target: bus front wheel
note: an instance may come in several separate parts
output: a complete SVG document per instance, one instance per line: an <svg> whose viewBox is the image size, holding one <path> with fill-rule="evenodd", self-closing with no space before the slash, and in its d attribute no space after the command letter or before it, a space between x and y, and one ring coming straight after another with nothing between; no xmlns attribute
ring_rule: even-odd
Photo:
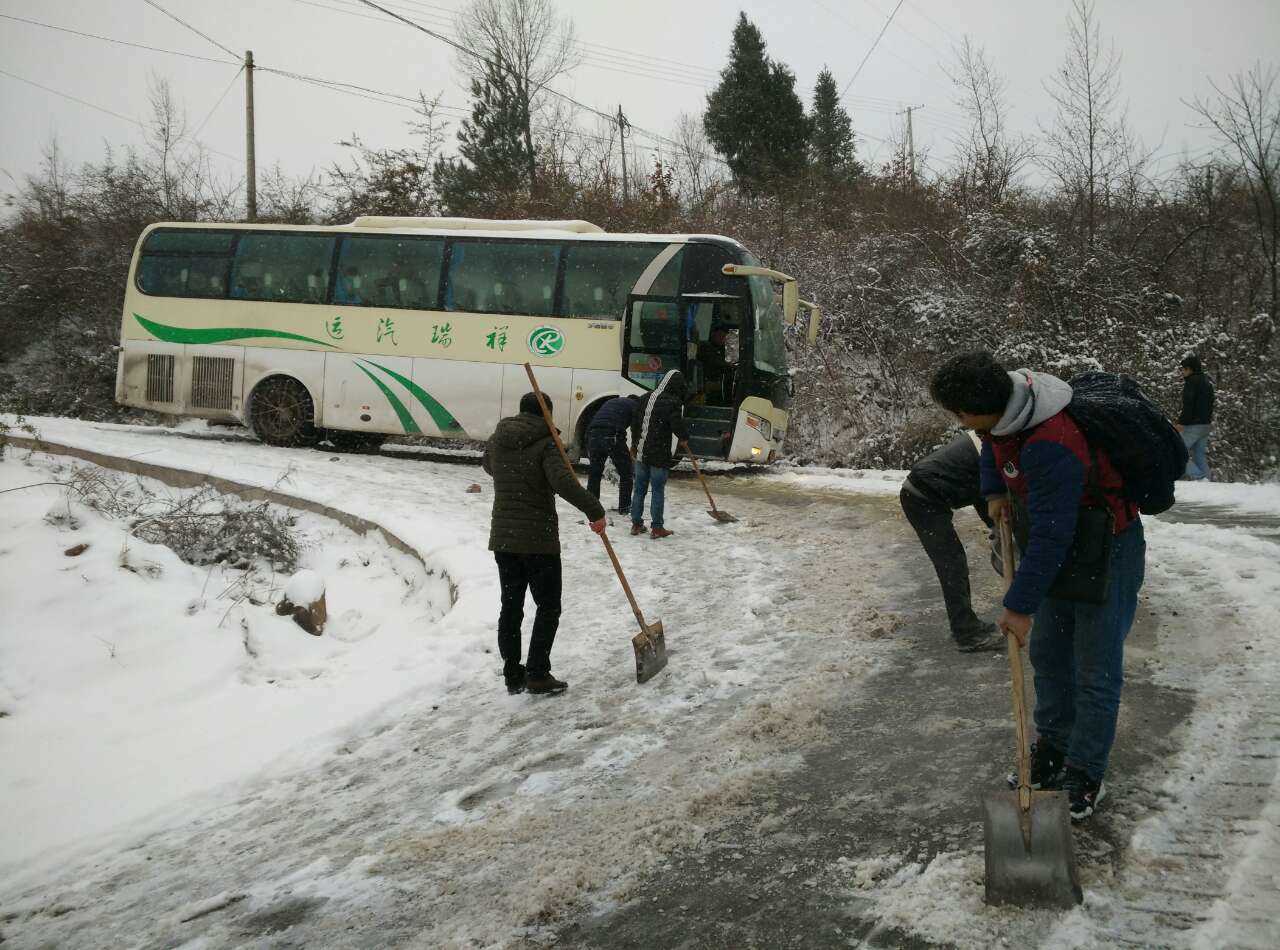
<svg viewBox="0 0 1280 950"><path fill-rule="evenodd" d="M265 443L277 446L299 446L313 444L318 437L314 424L314 407L309 392L299 381L288 377L278 376L269 378L258 385L254 391L250 407L250 423L255 434Z"/></svg>

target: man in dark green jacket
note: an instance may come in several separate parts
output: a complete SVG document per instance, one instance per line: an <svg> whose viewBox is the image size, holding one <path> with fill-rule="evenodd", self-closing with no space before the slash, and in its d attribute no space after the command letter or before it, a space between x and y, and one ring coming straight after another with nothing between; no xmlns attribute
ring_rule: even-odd
<svg viewBox="0 0 1280 950"><path fill-rule="evenodd" d="M562 572L555 495L560 495L588 516L591 529L600 535L605 529L605 513L599 501L584 489L565 465L544 420L535 393L528 393L519 401L520 414L501 420L488 444L481 464L494 481L494 499L489 549L495 553L501 588L501 608L498 626L498 643L508 692L561 693L568 685L551 675L550 654L561 615ZM532 593L537 609L530 640L526 667L521 665L521 636L526 590Z"/></svg>

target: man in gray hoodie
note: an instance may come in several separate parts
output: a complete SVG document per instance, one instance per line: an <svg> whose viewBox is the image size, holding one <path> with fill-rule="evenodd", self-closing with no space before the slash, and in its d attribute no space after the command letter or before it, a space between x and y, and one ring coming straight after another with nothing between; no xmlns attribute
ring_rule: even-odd
<svg viewBox="0 0 1280 950"><path fill-rule="evenodd" d="M1009 517L1010 495L1026 516L1028 539L998 622L1000 629L1023 645L1029 636L1036 694L1035 723L1038 737L1032 749L1032 787L1067 790L1073 820L1088 818L1106 793L1103 778L1115 735L1123 677L1123 645L1136 613L1138 593L1144 580L1145 544L1136 506L1124 498L1122 477L1105 452L1088 444L1080 428L1066 410L1073 398L1070 385L1053 376L1024 369L1008 372L987 352L974 352L953 357L936 372L930 386L934 400L982 437L981 491L994 521ZM1083 508L1109 511L1111 552L1101 604L1056 595L1050 590L1070 555Z"/></svg>

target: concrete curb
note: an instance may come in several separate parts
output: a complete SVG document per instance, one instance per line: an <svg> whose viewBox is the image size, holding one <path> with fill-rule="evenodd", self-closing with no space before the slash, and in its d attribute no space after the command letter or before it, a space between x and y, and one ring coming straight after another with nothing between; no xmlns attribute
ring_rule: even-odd
<svg viewBox="0 0 1280 950"><path fill-rule="evenodd" d="M45 454L65 456L82 460L104 468L154 479L175 488L194 489L208 486L223 494L234 495L246 501L262 501L316 514L334 520L361 536L376 532L381 535L391 547L418 560L428 572L438 572L449 585L451 606L457 602L457 586L444 569L427 567L426 559L414 547L384 526L346 511L280 491L247 484L223 477L203 474L185 469L106 454L37 437L9 435L4 438L10 447L27 449Z"/></svg>

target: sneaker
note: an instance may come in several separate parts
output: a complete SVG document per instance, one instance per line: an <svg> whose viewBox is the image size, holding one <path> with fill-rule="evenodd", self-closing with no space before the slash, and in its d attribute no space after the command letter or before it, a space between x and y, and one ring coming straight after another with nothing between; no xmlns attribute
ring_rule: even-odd
<svg viewBox="0 0 1280 950"><path fill-rule="evenodd" d="M651 539L660 539L672 536L673 532L661 527L654 527L650 533Z"/></svg>
<svg viewBox="0 0 1280 950"><path fill-rule="evenodd" d="M642 535L646 532L646 528L642 522L638 523L633 522L630 534L634 536Z"/></svg>
<svg viewBox="0 0 1280 950"><path fill-rule="evenodd" d="M1005 638L997 629L994 623L990 623L978 627L954 638L958 649L960 653L994 652L1004 649L1005 645Z"/></svg>
<svg viewBox="0 0 1280 950"><path fill-rule="evenodd" d="M526 688L526 671L523 665L517 665L508 670L504 668L504 678L507 690L509 694L518 694L524 692Z"/></svg>
<svg viewBox="0 0 1280 950"><path fill-rule="evenodd" d="M1101 781L1095 782L1082 770L1069 766L1065 770L1063 785L1068 795L1070 818L1074 821L1082 821L1092 815L1106 795L1105 783Z"/></svg>
<svg viewBox="0 0 1280 950"><path fill-rule="evenodd" d="M568 687L567 682L556 679L552 674L546 674L529 676L526 683L527 691L533 694L544 694L557 695L564 692Z"/></svg>
<svg viewBox="0 0 1280 950"><path fill-rule="evenodd" d="M1065 766L1065 755L1042 738L1033 742L1030 755L1030 787L1035 790L1060 790L1063 786L1063 774ZM1015 770L1006 776L1010 788L1016 789L1018 785L1018 775Z"/></svg>

